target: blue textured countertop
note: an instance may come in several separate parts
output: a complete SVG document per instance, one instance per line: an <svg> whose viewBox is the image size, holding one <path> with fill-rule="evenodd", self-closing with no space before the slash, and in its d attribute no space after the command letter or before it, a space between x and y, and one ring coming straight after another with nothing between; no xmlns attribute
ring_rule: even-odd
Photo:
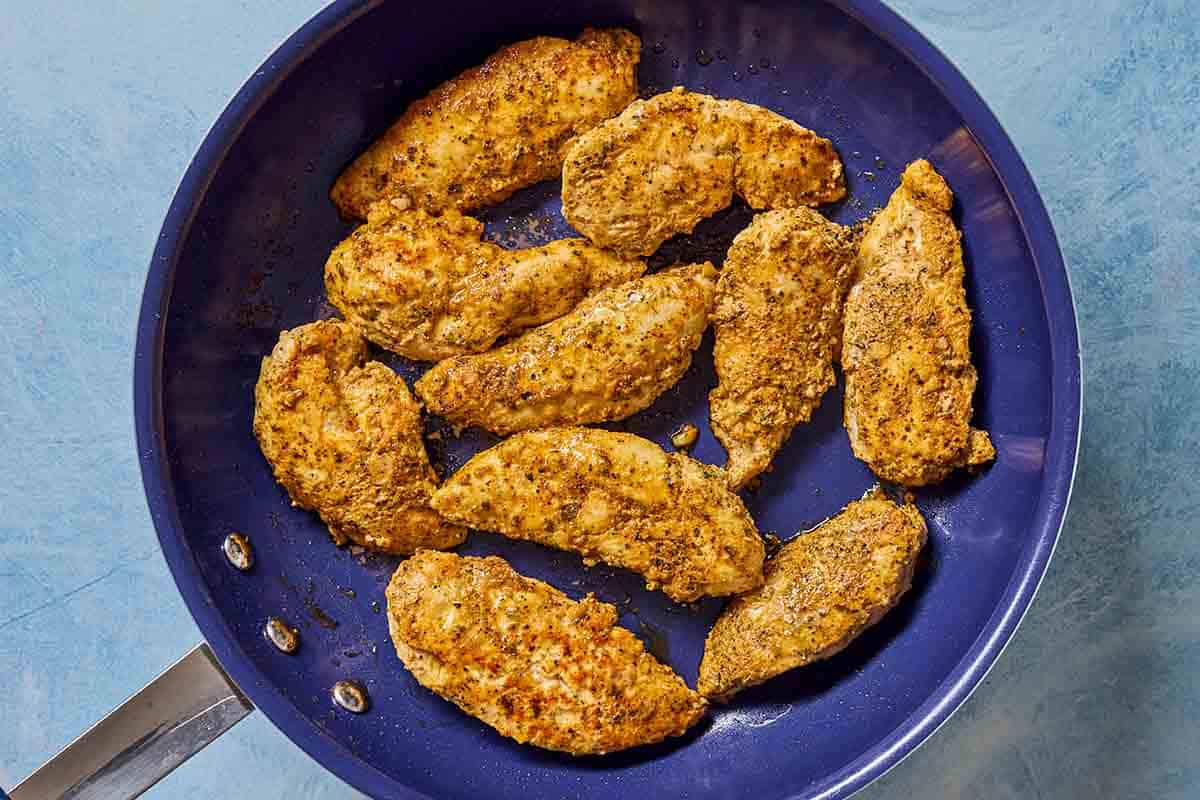
<svg viewBox="0 0 1200 800"><path fill-rule="evenodd" d="M1200 796L1200 679L1200 530L1200 494L1195 487L1200 459L1200 15L1187 0L897 0L892 4L946 52L987 99L1025 157L1054 219L1073 279L1084 345L1084 436L1072 511L1046 582L1016 639L978 692L935 738L862 797L1081 798L1192 798ZM160 556L143 497L133 436L130 381L135 317L149 255L171 195L201 138L234 92L278 43L320 7L318 0L260 3L243 0L128 1L122 4L58 2L0 5L0 294L0 443L0 720L0 786L10 786L200 639ZM289 743L260 715L254 715L152 790L157 797L346 798L354 794Z"/></svg>

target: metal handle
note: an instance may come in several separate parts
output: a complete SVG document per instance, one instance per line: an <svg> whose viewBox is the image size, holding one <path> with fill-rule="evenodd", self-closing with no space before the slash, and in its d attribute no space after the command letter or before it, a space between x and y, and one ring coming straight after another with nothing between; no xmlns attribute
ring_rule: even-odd
<svg viewBox="0 0 1200 800"><path fill-rule="evenodd" d="M137 797L252 711L254 707L219 665L207 644L200 644L8 792L12 800L110 800Z"/></svg>

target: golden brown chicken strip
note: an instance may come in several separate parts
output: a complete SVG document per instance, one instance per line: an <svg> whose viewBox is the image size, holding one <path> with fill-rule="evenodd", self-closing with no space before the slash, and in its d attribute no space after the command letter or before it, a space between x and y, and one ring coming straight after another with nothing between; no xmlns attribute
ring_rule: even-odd
<svg viewBox="0 0 1200 800"><path fill-rule="evenodd" d="M570 149L563 167L563 214L574 227L596 244L623 253L649 255L673 235L691 232L697 223L729 205L735 193L756 210L821 204L841 199L845 193L843 166L831 143L792 121L761 107L734 100L723 100L678 89L632 103L623 113L579 137Z"/></svg>
<svg viewBox="0 0 1200 800"><path fill-rule="evenodd" d="M578 755L608 753L680 735L703 716L706 704L674 671L651 656L633 634L616 624L616 609L589 596L578 603L546 583L521 576L499 557L466 557L423 550L399 565L386 590L389 627L399 658L421 684L517 742Z"/></svg>
<svg viewBox="0 0 1200 800"><path fill-rule="evenodd" d="M636 97L636 68L640 58L640 40L623 29L587 30L574 41L543 36L504 47L479 67L466 71L412 104L389 130L347 168L334 185L330 197L346 217L365 218L372 202L397 198L419 208L468 210L500 202L519 189L558 176L566 150L575 137L619 112Z"/></svg>
<svg viewBox="0 0 1200 800"><path fill-rule="evenodd" d="M854 453L882 479L911 487L937 483L957 468L989 462L996 455L986 432L969 427L977 378L969 347L971 317L963 284L965 272L959 234L949 214L954 200L948 185L926 160L910 163L888 204L869 225L860 246L857 264L858 278L846 301L842 368L846 377L844 420Z"/></svg>
<svg viewBox="0 0 1200 800"><path fill-rule="evenodd" d="M691 602L701 597L736 594L761 585L764 544L741 500L727 486L722 471L680 454L664 452L658 445L635 435L588 428L553 428L518 434L472 458L441 487L432 500L433 507L446 518L465 525L582 554L588 562L601 561L645 575L649 589L660 589L677 602Z"/></svg>
<svg viewBox="0 0 1200 800"><path fill-rule="evenodd" d="M352 542L384 552L407 554L419 548L448 548L463 542L465 529L444 520L428 506L437 483L423 444L420 410L402 379L381 363L367 360L367 342L347 323L328 319L282 332L273 352L264 359L255 392L254 431L263 452L294 504L318 512L337 545Z"/></svg>
<svg viewBox="0 0 1200 800"><path fill-rule="evenodd" d="M427 408L459 426L478 426L502 435L535 428L622 419L645 408L684 374L707 326L717 274L713 266L708 263L673 268L597 292L559 319L534 329L487 353L453 358L438 363L415 384L415 390Z"/></svg>
<svg viewBox="0 0 1200 800"><path fill-rule="evenodd" d="M422 210L401 211L389 203L378 203L370 209L368 221L334 249L325 266L325 282L330 301L371 341L411 359L430 361L487 350L497 339L549 321L567 312L591 292L639 277L646 267L642 260L620 258L581 239L567 239L528 249L508 250L480 239L484 224L451 209L434 216Z"/></svg>
<svg viewBox="0 0 1200 800"><path fill-rule="evenodd" d="M766 565L766 583L759 589L734 599L716 622L707 639L698 680L698 692L711 699L726 700L737 691L758 684L787 671L836 654L895 605L910 585L917 558L926 540L926 526L918 510L912 505L899 506L877 489L820 526L787 542Z"/></svg>
<svg viewBox="0 0 1200 800"><path fill-rule="evenodd" d="M714 360L719 383L709 397L713 433L727 450L729 482L736 489L766 470L797 424L808 421L827 390L834 385L833 354L841 335L842 307L852 272L855 249L851 232L805 207L760 213L733 241L718 282L713 322L715 333Z"/></svg>

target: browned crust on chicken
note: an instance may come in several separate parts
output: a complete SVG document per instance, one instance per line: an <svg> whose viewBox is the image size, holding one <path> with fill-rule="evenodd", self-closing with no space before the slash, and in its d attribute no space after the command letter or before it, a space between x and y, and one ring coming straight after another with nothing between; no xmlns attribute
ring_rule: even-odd
<svg viewBox="0 0 1200 800"><path fill-rule="evenodd" d="M436 364L413 387L427 408L460 426L477 426L502 435L535 428L622 419L645 408L685 374L709 320L717 274L711 263L670 269L597 292L559 319L534 329L487 353L452 358Z"/></svg>
<svg viewBox="0 0 1200 800"><path fill-rule="evenodd" d="M678 602L743 592L761 585L764 544L741 500L728 488L722 471L677 453L668 454L653 442L631 434L584 428L556 428L520 433L475 456L446 481L431 501L434 508L448 519L473 527L582 554L587 562L603 561L645 575L648 588L659 589Z"/></svg>
<svg viewBox="0 0 1200 800"><path fill-rule="evenodd" d="M669 667L655 660L632 633L616 624L616 609L590 595L577 603L548 584L521 576L498 557L476 558L422 550L399 566L387 587L389 629L399 657L418 682L515 741L575 755L601 754L660 741L683 733L705 714L705 702Z"/></svg>
<svg viewBox="0 0 1200 800"><path fill-rule="evenodd" d="M596 244L622 253L649 255L671 236L691 232L697 223L729 205L735 193L756 210L812 205L836 201L846 194L842 164L831 143L791 120L759 106L735 100L722 100L678 88L631 104L623 113L579 137L570 149L563 167L563 214L574 227Z"/></svg>
<svg viewBox="0 0 1200 800"><path fill-rule="evenodd" d="M719 383L709 396L712 431L728 452L729 485L739 488L767 468L796 425L808 421L827 390L835 384L834 352L841 335L843 301L850 281L855 251L852 233L810 209L798 208L760 213L733 241L718 281L713 324L715 332L714 361Z"/></svg>
<svg viewBox="0 0 1200 800"><path fill-rule="evenodd" d="M337 545L351 542L384 552L406 554L420 547L441 548L453 547L465 539L465 529L446 521L430 508L429 500L437 484L424 447L419 407L402 379L381 363L367 360L367 342L347 323L328 319L282 332L273 352L264 359L255 392L254 431L263 452L294 504L318 512Z"/></svg>
<svg viewBox="0 0 1200 800"><path fill-rule="evenodd" d="M725 700L741 689L756 685L784 672L835 655L894 606L910 586L917 559L927 537L926 524L914 505L899 506L877 489L820 526L787 542L766 565L766 582L761 588L734 599L716 622L707 639L698 680L698 692L711 699Z"/></svg>
<svg viewBox="0 0 1200 800"><path fill-rule="evenodd" d="M640 259L622 259L579 238L559 240L537 247L509 251L481 238L484 224L451 208L436 215L420 210L401 211L390 203L377 203L370 209L368 221L334 249L325 266L325 282L329 299L369 340L411 359L429 361L485 351L499 339L554 319L569 311L590 293L640 277L646 266Z"/></svg>
<svg viewBox="0 0 1200 800"><path fill-rule="evenodd" d="M624 29L586 30L574 41L542 36L504 47L480 65L445 83L412 104L388 131L344 171L332 188L331 198L346 217L365 218L371 203L395 198L417 208L469 210L500 202L519 189L558 176L566 150L577 136L617 113L636 97L636 68L640 58L640 40Z"/></svg>
<svg viewBox="0 0 1200 800"><path fill-rule="evenodd" d="M867 463L879 478L912 487L938 483L955 469L992 460L996 454L985 431L970 428L977 377L969 347L971 319L963 283L965 272L959 235L950 214L954 198L947 184L926 160L910 163L888 204L869 225L859 248L858 279L847 299L845 311L843 369L846 376L845 423L855 455Z"/></svg>

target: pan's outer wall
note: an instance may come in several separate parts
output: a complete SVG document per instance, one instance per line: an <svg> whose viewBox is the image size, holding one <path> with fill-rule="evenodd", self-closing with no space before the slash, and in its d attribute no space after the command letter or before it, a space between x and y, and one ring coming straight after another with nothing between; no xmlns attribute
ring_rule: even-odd
<svg viewBox="0 0 1200 800"><path fill-rule="evenodd" d="M845 797L897 763L947 719L982 678L1013 633L1033 597L1051 555L1066 510L1078 445L1080 400L1079 345L1069 285L1051 225L1030 176L998 123L966 81L928 42L882 5L868 0L847 1L820 8L804 4L742 10L747 19L805 15L820 23L844 13L847 32L855 19L918 67L957 113L1001 180L1024 236L1022 246L1035 268L1044 314L1046 358L1052 369L1047 404L1049 427L1041 470L1041 485L1017 560L991 617L959 661L899 725L884 731L850 763L835 763L818 779L796 781L786 760L776 765L765 786L737 786L767 796ZM172 203L149 270L138 329L134 382L137 435L146 493L163 551L186 603L226 669L281 730L327 768L366 793L381 797L423 797L413 786L436 787L435 778L413 769L402 784L343 745L338 722L311 718L299 711L296 686L282 686L262 671L258 656L247 652L245 628L258 622L228 618L211 589L226 579L211 569L211 554L196 552L197 537L188 531L180 509L194 515L197 497L180 498L174 472L181 456L169 450L170 428L180 421L164 418L164 393L178 377L163 360L171 312L183 315L180 303L202 305L196 297L171 297L181 256L192 237L209 235L199 210L214 185L230 150L295 71L364 15L378 13L378 3L337 2L315 17L279 48L231 102L201 146ZM492 775L498 787L526 786L530 791L589 796L638 788L653 775L661 791L705 796L722 794L719 785L704 787L695 774L671 773L670 759L681 751L667 749L657 762L617 761L582 767L543 761L545 769ZM247 312L244 359L249 363L268 345L274 330L295 320L258 320L252 307ZM571 16L601 23L640 20L651 10L610 4L588 4L570 11ZM748 42L773 34L742 19L721 19L736 12L699 8L696 13ZM520 3L490 8L489 23L502 39L505 29L529 31L529 10ZM434 25L422 45L460 65L470 59L453 54L458 35L452 27ZM667 3L652 10L687 42L696 37L691 20L672 28L683 9ZM574 19L546 16L538 30L577 29ZM351 573L356 567L340 554L332 569ZM743 739L733 754L752 754L753 740ZM433 726L427 736L435 743L450 731ZM886 195L863 184L862 191L877 203ZM473 753L463 753L463 781L468 779ZM685 63L682 78L708 75ZM866 478L860 473L846 474L847 487ZM456 7L452 16L463 19L479 17ZM444 12L421 8L410 13L425 16ZM321 138L316 131L296 130L294 135ZM268 172L277 166L264 159L258 166ZM474 51L487 52L483 34ZM419 752L395 755L419 760ZM287 208L263 210L286 216ZM347 117L346 125L369 125ZM331 70L330 82L344 78ZM402 92L403 85L379 89ZM677 52L686 60L687 45ZM312 547L325 548L318 537Z"/></svg>

